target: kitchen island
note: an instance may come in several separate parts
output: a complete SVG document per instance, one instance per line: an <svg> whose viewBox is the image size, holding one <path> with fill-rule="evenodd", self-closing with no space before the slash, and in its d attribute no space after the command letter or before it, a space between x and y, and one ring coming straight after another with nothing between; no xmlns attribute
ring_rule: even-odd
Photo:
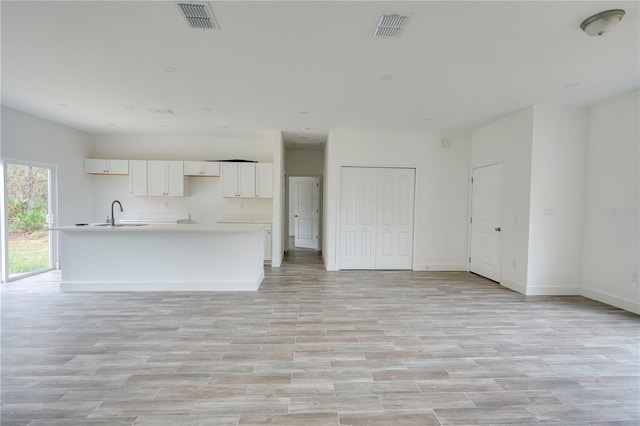
<svg viewBox="0 0 640 426"><path fill-rule="evenodd" d="M205 225L194 224L123 226L113 227L102 225L68 226L55 228L60 234L60 248L62 276L60 287L62 291L252 291L258 290L264 277L263 257L264 253L264 226L259 224L227 224Z"/></svg>

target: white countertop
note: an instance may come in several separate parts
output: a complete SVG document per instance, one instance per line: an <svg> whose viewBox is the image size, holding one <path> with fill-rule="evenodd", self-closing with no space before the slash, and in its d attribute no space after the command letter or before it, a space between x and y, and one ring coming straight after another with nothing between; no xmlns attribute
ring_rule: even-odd
<svg viewBox="0 0 640 426"><path fill-rule="evenodd" d="M227 216L222 219L217 223L236 223L240 224L244 223L249 224L272 224L272 218L268 216L260 216L240 215L235 216Z"/></svg>
<svg viewBox="0 0 640 426"><path fill-rule="evenodd" d="M108 226L99 226L94 224L83 226L63 226L51 228L51 230L67 232L128 232L140 232L144 233L153 232L174 232L183 233L188 232L205 233L207 232L212 233L255 232L264 230L264 225L252 223L222 223L213 225L191 224L150 225L134 226L118 226L114 227Z"/></svg>

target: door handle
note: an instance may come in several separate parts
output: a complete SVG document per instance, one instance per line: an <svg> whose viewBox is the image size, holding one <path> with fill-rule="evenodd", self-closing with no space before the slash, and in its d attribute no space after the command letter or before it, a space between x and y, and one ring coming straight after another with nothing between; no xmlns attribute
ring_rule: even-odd
<svg viewBox="0 0 640 426"><path fill-rule="evenodd" d="M494 230L498 232L502 231L501 230L501 227L496 227Z"/></svg>
<svg viewBox="0 0 640 426"><path fill-rule="evenodd" d="M298 217L297 213L295 216L294 214L294 217Z"/></svg>

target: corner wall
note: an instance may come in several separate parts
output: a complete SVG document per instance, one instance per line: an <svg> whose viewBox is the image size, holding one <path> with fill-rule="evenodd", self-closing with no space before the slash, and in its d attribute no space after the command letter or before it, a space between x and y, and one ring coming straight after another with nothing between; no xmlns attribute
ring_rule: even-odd
<svg viewBox="0 0 640 426"><path fill-rule="evenodd" d="M534 108L527 108L506 117L472 133L471 156L471 169L499 163L503 163L503 199L501 245L501 263L502 267L500 283L505 286L521 293L526 293L527 280L530 201L532 148Z"/></svg>
<svg viewBox="0 0 640 426"><path fill-rule="evenodd" d="M584 183L587 131L587 109L582 107L534 106L533 144L531 166L531 181L528 259L526 295L580 295L580 276L583 223Z"/></svg>
<svg viewBox="0 0 640 426"><path fill-rule="evenodd" d="M582 295L640 314L640 287L638 280L640 257L639 195L640 189L639 162L640 146L639 116L640 91L635 91L600 103L589 108L588 138L587 147L584 214L582 277Z"/></svg>

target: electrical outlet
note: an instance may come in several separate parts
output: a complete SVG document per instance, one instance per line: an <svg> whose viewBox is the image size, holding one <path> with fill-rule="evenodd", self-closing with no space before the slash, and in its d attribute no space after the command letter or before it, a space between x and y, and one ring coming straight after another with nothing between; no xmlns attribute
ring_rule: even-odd
<svg viewBox="0 0 640 426"><path fill-rule="evenodd" d="M639 283L639 276L637 272L632 272L631 275L631 281L634 283Z"/></svg>

